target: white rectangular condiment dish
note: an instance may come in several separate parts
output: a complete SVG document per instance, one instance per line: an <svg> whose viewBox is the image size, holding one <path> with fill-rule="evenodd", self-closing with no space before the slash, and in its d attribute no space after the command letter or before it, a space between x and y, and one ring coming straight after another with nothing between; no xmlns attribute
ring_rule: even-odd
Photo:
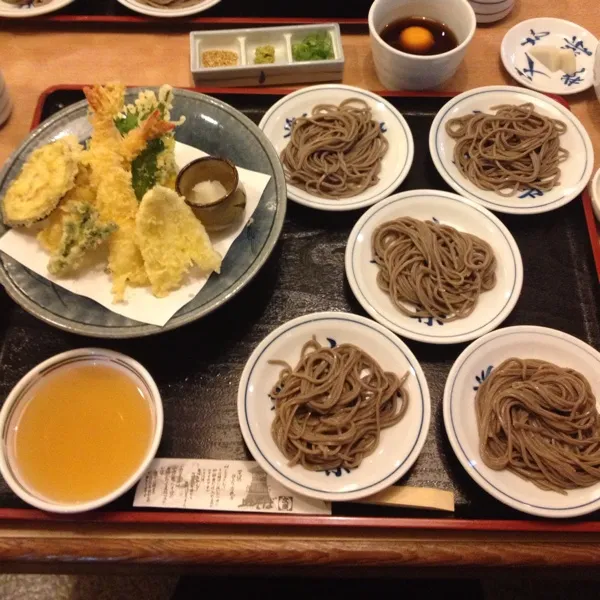
<svg viewBox="0 0 600 600"><path fill-rule="evenodd" d="M291 83L338 81L342 79L344 64L344 58L339 25L336 23L207 31L195 31L190 33L190 65L195 85L248 86L273 85ZM301 41L307 36L316 33L323 33L331 37L334 59L303 61L295 61L293 57L293 45ZM237 64L233 66L224 66L204 67L202 61L203 53L212 50L234 51L237 55ZM268 64L254 64L256 48L270 44L275 50L275 62Z"/></svg>

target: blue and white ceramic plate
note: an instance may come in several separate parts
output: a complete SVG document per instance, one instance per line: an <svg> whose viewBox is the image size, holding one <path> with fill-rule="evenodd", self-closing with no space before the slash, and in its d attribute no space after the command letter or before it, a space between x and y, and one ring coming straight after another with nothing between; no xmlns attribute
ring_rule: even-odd
<svg viewBox="0 0 600 600"><path fill-rule="evenodd" d="M0 0L0 17L9 18L22 18L35 17L54 12L72 3L75 0L52 0L41 5L36 5L33 0L29 0L24 4L19 6Z"/></svg>
<svg viewBox="0 0 600 600"><path fill-rule="evenodd" d="M448 344L470 341L496 328L511 312L519 298L523 282L523 265L518 246L508 229L490 212L476 203L451 193L433 190L413 190L395 195L370 208L358 221L351 232L346 248L345 262L346 272L351 289L362 306L375 320L403 337L434 344ZM481 295L472 314L465 318L449 322L428 318L412 318L401 313L394 305L389 296L378 287L376 280L379 268L373 261L371 242L373 232L380 224L401 217L411 217L422 220L434 220L462 231L473 234L485 240L491 245L497 260L496 284L493 289Z"/></svg>
<svg viewBox="0 0 600 600"><path fill-rule="evenodd" d="M0 253L0 281L10 296L26 310L47 323L68 331L94 337L111 338L139 337L173 329L193 321L213 311L240 291L256 274L268 258L278 239L283 225L286 205L285 179L279 158L264 135L248 118L221 101L195 92L176 89L172 116L175 120L184 114L186 121L176 129L176 140L215 155L227 157L238 166L270 175L270 180L253 215L252 221L238 237L227 254L219 275L213 275L193 300L184 306L162 327L137 322L119 315L84 297L72 293L40 277L6 255ZM0 199L4 194L8 185L20 171L28 156L37 148L65 135L74 134L83 142L90 136L91 128L87 118L88 106L86 101L81 101L60 111L40 125L13 154L0 172ZM130 88L125 99L131 103L142 88ZM0 224L0 236L7 230Z"/></svg>
<svg viewBox="0 0 600 600"><path fill-rule="evenodd" d="M244 439L254 458L266 472L286 487L304 496L331 501L343 501L354 500L371 495L393 484L407 472L418 457L427 436L431 414L430 398L427 382L417 359L405 344L382 326L368 319L350 313L323 312L306 315L288 322L276 329L259 344L250 357L243 371L238 392L238 416ZM373 454L363 460L359 467L351 471L311 472L298 465L291 467L272 439L270 430L274 415L269 394L279 375L281 367L269 364L272 359L284 360L293 366L299 361L302 345L314 336L322 344L353 343L369 353L385 370L392 371L401 376L408 371L409 376L406 382L409 398L408 411L398 424L382 431L379 445Z"/></svg>
<svg viewBox="0 0 600 600"><path fill-rule="evenodd" d="M570 490L564 495L556 492L541 490L533 484L508 471L494 471L483 464L479 451L479 442L474 401L477 389L482 382L498 364L511 357L540 359L577 370L587 378L596 397L600 401L600 353L579 339L557 330L533 326L520 326L502 329L489 334L474 342L462 352L452 367L445 386L443 405L444 422L451 445L457 457L469 475L487 492L510 507L536 516L558 518L570 518L590 513L600 508L600 483L587 488Z"/></svg>
<svg viewBox="0 0 600 600"><path fill-rule="evenodd" d="M456 192L471 199L496 212L519 214L533 214L547 212L563 206L578 196L588 183L593 171L594 163L594 154L590 137L581 123L565 106L542 94L534 91L513 86L490 86L478 88L462 93L451 100L438 112L431 127L429 139L430 152L434 163L441 176ZM446 132L445 126L450 119L479 111L493 113L492 107L502 104L513 104L518 105L532 102L539 113L549 117L559 119L566 123L567 127L565 134L560 137L561 146L569 151L569 158L560 164L561 174L560 183L550 191L526 190L507 198L494 192L480 189L463 176L455 165L453 155L455 142Z"/></svg>
<svg viewBox="0 0 600 600"><path fill-rule="evenodd" d="M389 142L389 148L383 159L378 183L354 197L342 199L329 199L316 196L293 185L287 187L289 198L303 205L324 211L343 211L357 209L372 205L395 192L407 176L413 161L414 153L413 137L407 123L401 114L385 99L369 91L350 86L335 84L326 84L301 89L286 96L273 105L264 116L259 125L274 146L279 155L289 141L291 125L294 119L311 113L314 106L320 104L338 104L350 98L358 98L367 102L372 110L374 119L378 121Z"/></svg>
<svg viewBox="0 0 600 600"><path fill-rule="evenodd" d="M504 37L501 46L501 56L503 64L511 76L519 83L529 88L542 92L563 95L575 94L585 90L593 85L593 75L594 57L598 42L594 35L579 25L565 20L553 18L534 18L519 23L509 30ZM576 62L576 73L568 74L560 70L553 73L531 54L532 48L551 46L573 52Z"/></svg>

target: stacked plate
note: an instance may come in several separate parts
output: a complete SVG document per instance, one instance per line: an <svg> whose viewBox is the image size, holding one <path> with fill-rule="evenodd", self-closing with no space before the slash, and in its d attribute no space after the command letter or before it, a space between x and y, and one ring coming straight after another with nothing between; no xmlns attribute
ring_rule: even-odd
<svg viewBox="0 0 600 600"><path fill-rule="evenodd" d="M9 95L8 88L6 82L3 77L0 71L0 126L3 125L8 118L11 112L12 108L12 103Z"/></svg>
<svg viewBox="0 0 600 600"><path fill-rule="evenodd" d="M514 0L468 0L475 12L477 23L481 24L492 23L500 20L506 17L512 10L514 6Z"/></svg>

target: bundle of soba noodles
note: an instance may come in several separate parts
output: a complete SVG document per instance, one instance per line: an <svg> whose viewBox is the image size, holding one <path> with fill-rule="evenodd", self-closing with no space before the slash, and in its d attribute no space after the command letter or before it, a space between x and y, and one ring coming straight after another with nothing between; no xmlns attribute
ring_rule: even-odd
<svg viewBox="0 0 600 600"><path fill-rule="evenodd" d="M539 114L531 102L520 105L500 105L492 107L496 114L476 112L448 120L445 127L448 135L456 141L453 154L454 163L458 169L468 180L481 189L494 192L507 197L515 195L519 191L533 189L546 192L558 185L561 177L560 164L568 158L570 152L561 146L560 136L566 132L568 126L562 121Z"/></svg>

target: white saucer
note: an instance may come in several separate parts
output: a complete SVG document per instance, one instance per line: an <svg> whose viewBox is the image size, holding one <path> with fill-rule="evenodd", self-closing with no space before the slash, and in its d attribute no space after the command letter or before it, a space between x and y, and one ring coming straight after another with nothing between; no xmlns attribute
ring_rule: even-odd
<svg viewBox="0 0 600 600"><path fill-rule="evenodd" d="M527 87L541 92L567 95L581 92L593 86L594 55L599 42L594 35L579 25L562 19L544 17L522 21L509 30L504 37L501 46L501 58L506 69L517 82ZM570 49L575 53L577 70L575 74L566 74L560 70L553 73L529 53L532 47L553 46L562 49Z"/></svg>
<svg viewBox="0 0 600 600"><path fill-rule="evenodd" d="M393 193L407 176L413 161L414 147L412 134L403 116L386 100L372 92L351 86L335 84L326 84L301 89L287 95L272 106L262 119L259 125L274 146L279 155L288 143L292 119L311 113L315 105L323 103L338 104L349 98L359 98L367 102L373 111L373 118L379 121L390 143L389 148L382 161L382 168L379 176L380 180L376 185L353 197L339 200L318 197L290 184L287 187L289 198L299 203L316 209L328 211L340 211L357 209L372 205Z"/></svg>
<svg viewBox="0 0 600 600"><path fill-rule="evenodd" d="M193 5L183 8L159 8L151 6L135 0L118 0L119 3L135 12L149 16L163 18L179 18L194 15L205 11L219 3L221 0L203 0Z"/></svg>
<svg viewBox="0 0 600 600"><path fill-rule="evenodd" d="M430 424L431 409L428 385L419 363L408 347L392 333L369 319L348 313L323 312L306 315L285 323L270 334L256 347L243 370L238 391L238 416L244 439L254 458L264 470L284 486L304 496L325 500L340 501L353 500L373 494L393 484L407 472L416 460L424 444ZM365 459L359 467L351 471L321 472L308 471L299 465L291 467L272 439L270 430L274 415L269 395L282 367L268 364L271 359L285 360L293 366L299 361L301 348L314 334L321 344L353 343L367 352L386 370L396 372L400 377L409 370L409 376L405 384L409 394L409 405L406 413L398 424L382 431L379 445L374 453Z"/></svg>
<svg viewBox="0 0 600 600"><path fill-rule="evenodd" d="M351 289L362 306L376 321L402 336L422 342L437 344L450 344L472 340L496 328L512 311L520 295L523 282L523 265L518 246L508 229L489 211L473 202L455 194L433 190L414 190L395 195L381 202L367 211L358 221L351 232L346 248L345 262L346 272ZM493 248L497 261L497 283L493 289L482 294L472 314L465 318L445 323L432 318L424 319L411 318L401 313L393 304L389 296L378 287L376 279L379 268L372 260L371 239L373 231L381 223L404 216L425 220L436 219L459 230L474 234L488 242Z"/></svg>
<svg viewBox="0 0 600 600"><path fill-rule="evenodd" d="M590 184L590 194L592 206L597 220L600 221L600 168L596 173Z"/></svg>
<svg viewBox="0 0 600 600"><path fill-rule="evenodd" d="M475 89L462 93L451 100L438 112L431 127L429 140L430 152L434 163L441 176L455 191L497 212L517 214L533 214L547 212L563 206L579 195L588 183L593 171L594 161L594 153L590 137L581 123L568 109L545 95L534 91L513 86L490 86ZM561 164L561 183L550 191L544 193L534 190L506 198L493 192L480 189L463 176L453 162L453 153L455 142L446 132L445 125L449 119L478 111L492 112L491 107L501 104L518 104L533 103L539 113L549 117L560 119L567 124L567 131L561 138L561 145L570 152L569 158Z"/></svg>
<svg viewBox="0 0 600 600"><path fill-rule="evenodd" d="M494 366L511 357L543 359L563 367L570 367L577 370L587 378L597 399L600 400L600 353L577 338L557 330L533 326L520 326L501 329L485 336L474 342L462 352L452 367L445 386L443 405L444 422L451 445L457 457L469 475L486 491L500 501L518 510L537 516L559 518L570 518L590 513L600 508L600 483L587 488L568 491L566 495L551 491L546 491L508 471L496 471L489 468L481 461L479 450L479 439L474 402L477 388Z"/></svg>
<svg viewBox="0 0 600 600"><path fill-rule="evenodd" d="M23 18L39 16L56 11L72 3L75 0L52 0L48 3L40 6L27 5L22 7L16 6L0 0L0 17L13 18Z"/></svg>

